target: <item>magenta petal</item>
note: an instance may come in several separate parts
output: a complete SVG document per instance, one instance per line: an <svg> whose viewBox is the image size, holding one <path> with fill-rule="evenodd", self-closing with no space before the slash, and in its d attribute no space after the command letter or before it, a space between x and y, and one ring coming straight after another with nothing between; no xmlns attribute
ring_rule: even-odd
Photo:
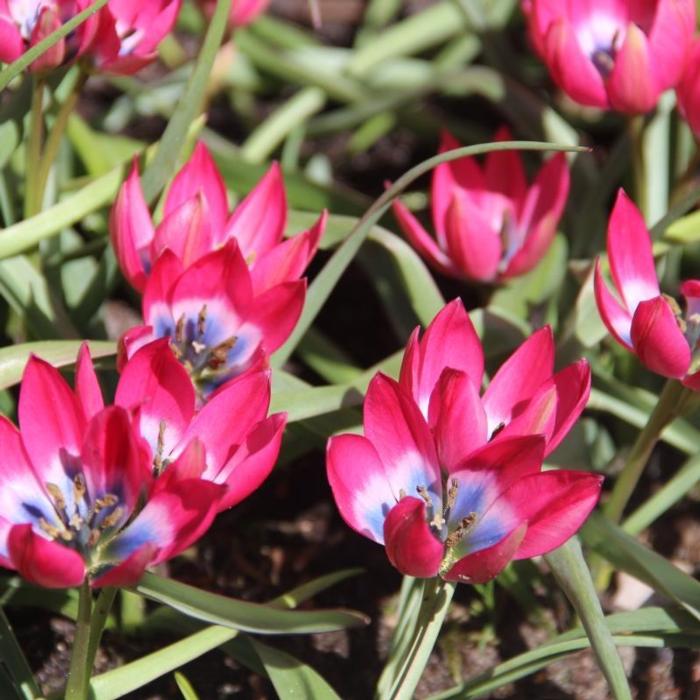
<svg viewBox="0 0 700 700"><path fill-rule="evenodd" d="M153 268L145 288L142 304L144 320L151 325L155 325L169 303L174 285L183 273L183 265L179 258L170 250L166 250L158 258Z"/></svg>
<svg viewBox="0 0 700 700"><path fill-rule="evenodd" d="M79 401L58 371L48 363L32 355L24 371L20 393L18 412L23 442L38 478L44 483L50 482L62 488L67 480L65 458L67 453L75 456L79 454L85 427L85 419Z"/></svg>
<svg viewBox="0 0 700 700"><path fill-rule="evenodd" d="M76 367L75 389L78 399L81 404L85 418L89 419L104 408L104 402L101 389L98 381L90 355L88 343L84 342L81 346L78 356Z"/></svg>
<svg viewBox="0 0 700 700"><path fill-rule="evenodd" d="M227 489L221 499L220 509L230 508L246 498L260 487L272 471L279 454L286 421L286 414L275 414L261 422L250 432L231 460L224 468L215 481L226 485Z"/></svg>
<svg viewBox="0 0 700 700"><path fill-rule="evenodd" d="M424 259L442 274L455 277L460 275L460 271L455 266L446 253L440 248L436 242L427 232L416 218L401 201L397 199L392 204L394 214L402 230L412 245Z"/></svg>
<svg viewBox="0 0 700 700"><path fill-rule="evenodd" d="M327 474L329 483L340 514L348 525L361 534L381 544L384 543L384 521L386 513L396 504L399 486L395 494L388 479L383 465L372 443L363 436L346 434L330 438L327 448Z"/></svg>
<svg viewBox="0 0 700 700"><path fill-rule="evenodd" d="M611 273L616 287L626 304L632 314L639 302L656 297L660 294L658 282L652 254L652 243L641 213L623 190L619 190L612 214L609 221L607 236L607 249Z"/></svg>
<svg viewBox="0 0 700 700"><path fill-rule="evenodd" d="M155 233L150 214L143 193L138 172L138 162L134 161L129 176L120 189L116 202L110 214L110 236L121 269L127 279L137 290L142 292L146 286L147 275L141 255L147 254Z"/></svg>
<svg viewBox="0 0 700 700"><path fill-rule="evenodd" d="M632 350L631 330L632 316L615 298L609 290L602 276L600 259L596 259L595 267L594 286L596 302L600 316L608 330L620 344L628 349Z"/></svg>
<svg viewBox="0 0 700 700"><path fill-rule="evenodd" d="M151 479L151 463L133 430L130 418L126 411L118 406L109 406L94 417L88 425L81 453L81 464L89 496L94 501L108 494L118 495L120 503L126 510L124 520L128 517L135 506L141 493L148 489Z"/></svg>
<svg viewBox="0 0 700 700"><path fill-rule="evenodd" d="M155 456L160 437L165 457L169 454L189 425L195 410L195 391L187 371L178 361L170 348L169 339L161 339L148 344L136 352L122 371L115 397L115 404L137 412L140 433L147 440Z"/></svg>
<svg viewBox="0 0 700 700"><path fill-rule="evenodd" d="M484 170L486 188L494 192L500 192L513 201L517 207L524 200L527 190L527 181L520 153L514 149L504 151L492 151L486 155ZM508 141L512 140L512 134L507 127L503 126L498 129L494 137L494 142Z"/></svg>
<svg viewBox="0 0 700 700"><path fill-rule="evenodd" d="M691 351L687 341L679 326L678 321L668 301L664 297L660 296L656 298L641 302L637 307L632 320L631 335L635 351L643 364L653 371L667 377L681 378L686 374L691 362Z"/></svg>
<svg viewBox="0 0 700 700"><path fill-rule="evenodd" d="M22 55L24 47L24 43L20 34L14 22L8 20L4 17L0 17L0 62L7 63L11 63Z"/></svg>
<svg viewBox="0 0 700 700"><path fill-rule="evenodd" d="M682 77L676 91L680 113L686 120L697 138L700 132L700 40L696 39L689 50Z"/></svg>
<svg viewBox="0 0 700 700"><path fill-rule="evenodd" d="M448 254L455 264L468 279L479 281L492 281L496 276L503 251L499 234L491 228L490 223L481 212L479 207L460 191L456 191L446 212L445 229Z"/></svg>
<svg viewBox="0 0 700 700"><path fill-rule="evenodd" d="M417 332L413 335L407 347L401 369L400 380L402 387L411 393L427 418L430 396L444 369L449 368L465 372L477 388L481 385L484 367L484 357L480 339L459 297L447 304L435 317L426 330L422 340L418 341Z"/></svg>
<svg viewBox="0 0 700 700"><path fill-rule="evenodd" d="M659 89L664 90L675 86L681 77L684 67L687 63L689 51L696 25L696 8L694 0L681 0L677 2L657 2L653 25L648 37L650 54L654 57L651 68L654 71Z"/></svg>
<svg viewBox="0 0 700 700"><path fill-rule="evenodd" d="M554 430L547 444L546 454L553 452L573 426L587 404L590 395L591 383L591 371L587 361L582 359L556 373L553 378L557 394L556 414Z"/></svg>
<svg viewBox="0 0 700 700"><path fill-rule="evenodd" d="M30 524L15 525L10 531L8 537L8 548L9 558L20 575L32 583L47 588L61 588L79 586L85 578L85 566L82 558L77 552L33 532Z"/></svg>
<svg viewBox="0 0 700 700"><path fill-rule="evenodd" d="M263 338L264 349L268 353L272 353L282 345L291 334L301 314L306 294L306 280L298 280L277 285L267 290L255 298L252 310L246 322L259 330Z"/></svg>
<svg viewBox="0 0 700 700"><path fill-rule="evenodd" d="M548 443L554 431L558 399L557 392L554 382L550 379L542 384L532 397L520 404L510 420L501 431L497 433L493 440L495 442L508 437L528 435L542 435Z"/></svg>
<svg viewBox="0 0 700 700"><path fill-rule="evenodd" d="M514 559L523 559L544 554L560 546L576 533L595 506L599 498L603 479L601 475L576 471L554 470L528 476L516 482L504 495L503 499L512 509L517 520L527 522L527 533L515 555ZM493 508L498 508L499 504L495 504Z"/></svg>
<svg viewBox="0 0 700 700"><path fill-rule="evenodd" d="M180 205L201 193L206 201L210 227L217 235L223 232L228 214L228 202L225 184L217 167L204 143L200 141L196 146L190 158L174 179L168 191L164 211L166 216L177 209Z"/></svg>
<svg viewBox="0 0 700 700"><path fill-rule="evenodd" d="M110 587L123 587L135 585L139 581L147 567L149 566L157 552L157 547L152 543L147 543L135 551L123 561L110 569L105 573L95 578L91 584L93 588Z"/></svg>
<svg viewBox="0 0 700 700"><path fill-rule="evenodd" d="M657 84L646 35L635 23L629 23L623 45L615 56L614 67L607 81L607 89L612 109L629 114L643 114L653 109L662 90Z"/></svg>
<svg viewBox="0 0 700 700"><path fill-rule="evenodd" d="M522 523L494 545L463 557L443 576L444 580L464 583L477 584L484 583L496 577L507 565L513 558L525 535L527 528L526 524Z"/></svg>
<svg viewBox="0 0 700 700"><path fill-rule="evenodd" d="M426 520L425 501L409 496L404 498L390 510L384 522L384 535L386 551L390 563L403 574L420 578L431 578L438 573L444 550L444 544L434 536Z"/></svg>
<svg viewBox="0 0 700 700"><path fill-rule="evenodd" d="M478 389L471 378L465 373L447 368L442 374L430 400L429 414L441 467L449 473L455 470L460 463L474 450L485 444L488 438L487 431L487 418L481 403Z"/></svg>
<svg viewBox="0 0 700 700"><path fill-rule="evenodd" d="M423 486L440 496L441 488L441 476L434 444L430 429L413 400L400 387L395 381L380 373L371 381L366 394L364 406L364 426L366 438L374 445L385 468L387 477L395 492L402 488L409 494L413 494L418 486Z"/></svg>
<svg viewBox="0 0 700 700"><path fill-rule="evenodd" d="M259 256L266 253L282 240L286 226L287 210L286 196L280 166L274 162L265 175L243 201L237 206L226 227L225 240L236 238L245 258L253 255Z"/></svg>
<svg viewBox="0 0 700 700"><path fill-rule="evenodd" d="M483 403L489 422L490 435L499 425L508 423L512 417L514 409L522 402L533 396L543 382L547 381L552 375L554 360L554 343L551 328L547 326L532 334L529 338L525 340L497 371L483 396Z"/></svg>

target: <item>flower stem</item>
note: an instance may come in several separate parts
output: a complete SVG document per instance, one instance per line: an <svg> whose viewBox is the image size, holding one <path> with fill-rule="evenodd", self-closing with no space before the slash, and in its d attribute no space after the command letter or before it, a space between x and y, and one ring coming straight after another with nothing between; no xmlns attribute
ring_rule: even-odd
<svg viewBox="0 0 700 700"><path fill-rule="evenodd" d="M40 201L37 194L38 165L40 156L43 134L43 100L45 85L44 79L40 77L35 77L32 95L29 128L29 136L26 146L26 160L25 164L26 180L24 211L25 219L38 212L40 205Z"/></svg>
<svg viewBox="0 0 700 700"><path fill-rule="evenodd" d="M93 605L91 590L87 578L80 588L78 612L71 660L65 696L65 700L88 700L88 689L91 670L91 664L88 668L88 661L90 650L91 622Z"/></svg>
<svg viewBox="0 0 700 700"><path fill-rule="evenodd" d="M647 189L647 179L644 143L644 135L645 119L643 115L639 115L630 118L628 125L632 149L632 168L634 184L634 189L636 201L645 219L648 220L649 210L649 199Z"/></svg>
<svg viewBox="0 0 700 700"><path fill-rule="evenodd" d="M410 700L421 677L433 649L447 612L456 587L454 583L446 582L436 577L425 581L419 614L412 641L397 673L391 688L388 692L382 692L378 697L393 700Z"/></svg>
<svg viewBox="0 0 700 700"><path fill-rule="evenodd" d="M688 390L678 381L670 378L666 383L652 412L645 426L640 433L614 486L610 497L603 507L604 514L616 524L620 522L625 508L642 474L650 455L664 428L682 412Z"/></svg>
<svg viewBox="0 0 700 700"><path fill-rule="evenodd" d="M36 176L35 191L37 211L43 201L44 193L50 170L56 157L69 119L76 105L82 89L88 77L87 72L81 71L75 81L69 93L61 104L50 130L38 165L38 171Z"/></svg>

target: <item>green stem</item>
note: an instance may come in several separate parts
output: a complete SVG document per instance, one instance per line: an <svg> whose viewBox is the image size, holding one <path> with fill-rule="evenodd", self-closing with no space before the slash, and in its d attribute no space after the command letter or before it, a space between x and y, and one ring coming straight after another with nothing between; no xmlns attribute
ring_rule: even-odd
<svg viewBox="0 0 700 700"><path fill-rule="evenodd" d="M72 654L65 696L65 700L87 700L91 666L88 668L88 660L90 652L90 647L92 608L92 596L89 583L87 578L80 588L79 597L79 603Z"/></svg>
<svg viewBox="0 0 700 700"><path fill-rule="evenodd" d="M24 214L24 218L28 218L39 211L41 203L37 196L38 163L41 151L43 132L43 97L45 84L43 78L35 77L34 82L31 105L29 131L29 136L26 147L26 161L25 165L26 177L26 184Z"/></svg>
<svg viewBox="0 0 700 700"><path fill-rule="evenodd" d="M50 170L57 155L59 147L69 119L79 99L80 93L88 78L88 73L80 72L73 86L61 105L49 132L38 166L35 187L35 194L38 205L43 201L44 193Z"/></svg>
<svg viewBox="0 0 700 700"><path fill-rule="evenodd" d="M644 134L645 120L643 115L631 117L628 123L629 132L632 145L632 165L636 202L644 216L645 220L648 220L649 211L649 199L647 189L647 183L644 141Z"/></svg>
<svg viewBox="0 0 700 700"><path fill-rule="evenodd" d="M382 693L381 698L387 697L391 700L409 700L413 697L415 689L422 675L438 636L446 615L457 584L446 582L436 577L425 581L422 601L414 636L388 695Z"/></svg>
<svg viewBox="0 0 700 700"><path fill-rule="evenodd" d="M108 617L117 593L117 589L113 587L108 587L102 589L94 605L90 627L90 633L86 661L86 665L89 675L93 667L100 640Z"/></svg>
<svg viewBox="0 0 700 700"><path fill-rule="evenodd" d="M606 516L616 524L620 522L625 508L642 474L649 457L663 430L675 418L681 413L684 396L687 391L681 383L674 379L669 379L666 383L657 403L648 419L647 423L640 433L614 486L611 494L603 509Z"/></svg>

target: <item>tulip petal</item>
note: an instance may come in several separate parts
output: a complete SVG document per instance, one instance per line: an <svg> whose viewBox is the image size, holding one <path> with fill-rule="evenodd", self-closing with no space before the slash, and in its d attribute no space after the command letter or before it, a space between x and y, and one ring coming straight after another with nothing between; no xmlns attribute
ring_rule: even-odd
<svg viewBox="0 0 700 700"><path fill-rule="evenodd" d="M471 378L465 373L447 368L442 374L431 396L429 409L430 423L433 432L441 467L449 473L455 470L471 452L485 444L488 438L487 431L487 418L481 403L478 389Z"/></svg>
<svg viewBox="0 0 700 700"><path fill-rule="evenodd" d="M228 214L228 200L224 181L209 151L204 143L199 140L190 158L174 179L167 194L164 211L166 217L187 201L201 194L206 202L206 210L210 219L210 229L215 232L223 232Z"/></svg>
<svg viewBox="0 0 700 700"><path fill-rule="evenodd" d="M364 406L364 427L366 437L374 446L385 468L387 477L395 493L402 489L408 495L416 494L420 487L426 488L438 500L441 496L441 475L433 440L429 427L412 398L400 388L399 384L380 372L371 381L366 394Z"/></svg>
<svg viewBox="0 0 700 700"><path fill-rule="evenodd" d="M9 21L3 17L0 17L0 62L10 64L22 55L24 48L24 43L20 34L14 22Z"/></svg>
<svg viewBox="0 0 700 700"><path fill-rule="evenodd" d="M394 492L388 478L384 467L372 443L363 436L347 434L330 438L327 448L327 476L336 503L342 517L351 528L380 544L384 544L384 521L387 514L398 500L398 492Z"/></svg>
<svg viewBox="0 0 700 700"><path fill-rule="evenodd" d="M446 305L435 317L428 327L421 341L418 341L417 330L412 336L408 344L401 367L400 380L402 387L412 394L422 411L424 416L428 416L430 396L444 369L449 368L465 372L477 387L481 385L484 368L484 356L480 340L461 300L457 298Z"/></svg>
<svg viewBox="0 0 700 700"><path fill-rule="evenodd" d="M443 575L444 580L472 584L482 584L496 577L507 565L513 558L525 535L527 527L524 522L497 542L489 547L467 555L458 560L456 564Z"/></svg>
<svg viewBox="0 0 700 700"><path fill-rule="evenodd" d="M390 563L403 574L420 578L431 578L438 573L444 550L444 544L434 536L426 520L426 506L423 500L409 496L404 498L390 510L384 522L384 535L386 551Z"/></svg>
<svg viewBox="0 0 700 700"><path fill-rule="evenodd" d="M691 362L691 351L687 341L679 326L678 321L668 301L664 297L660 296L656 298L641 302L637 307L632 320L631 335L635 351L643 364L653 371L667 377L682 378L687 372Z"/></svg>
<svg viewBox="0 0 700 700"><path fill-rule="evenodd" d="M660 91L673 87L678 83L686 63L696 24L696 7L693 0L681 0L677 2L660 2L656 4L652 27L648 34L649 51L653 58L651 69L655 75L657 84Z"/></svg>
<svg viewBox="0 0 700 700"><path fill-rule="evenodd" d="M302 279L277 285L267 290L255 298L252 310L245 324L245 328L255 328L262 337L265 351L270 354L280 347L291 334L301 315L306 294L306 281Z"/></svg>
<svg viewBox="0 0 700 700"><path fill-rule="evenodd" d="M500 192L515 203L517 210L522 203L527 192L527 181L521 156L517 150L502 150L489 152L485 157L484 172L486 188L494 192ZM506 126L501 126L494 136L493 142L512 141L512 134Z"/></svg>
<svg viewBox="0 0 700 700"><path fill-rule="evenodd" d="M652 254L652 243L641 213L623 190L619 190L608 227L607 238L607 250L612 278L629 311L633 313L639 302L659 296L660 291Z"/></svg>
<svg viewBox="0 0 700 700"><path fill-rule="evenodd" d="M102 393L94 368L90 355L88 343L83 343L80 348L76 364L75 387L75 391L82 408L85 418L90 419L105 407Z"/></svg>
<svg viewBox="0 0 700 700"><path fill-rule="evenodd" d="M141 578L145 570L150 565L156 554L157 548L153 543L148 543L137 549L133 553L120 563L110 568L104 573L96 577L91 584L93 588L112 587L125 587L135 585Z"/></svg>
<svg viewBox="0 0 700 700"><path fill-rule="evenodd" d="M222 242L233 237L237 240L243 254L247 258L252 255L261 256L270 250L282 240L286 226L287 208L286 196L280 167L277 163L273 163L263 178L236 208L228 222Z"/></svg>
<svg viewBox="0 0 700 700"><path fill-rule="evenodd" d="M479 207L460 191L456 190L445 215L445 231L449 256L465 277L478 281L487 282L494 279L501 261L503 250L499 233L493 230L489 222L482 214Z"/></svg>
<svg viewBox="0 0 700 700"><path fill-rule="evenodd" d="M591 388L591 371L587 361L582 358L555 374L553 380L556 387L557 398L554 430L547 444L545 456L554 451L571 429L588 402Z"/></svg>
<svg viewBox="0 0 700 700"><path fill-rule="evenodd" d="M15 525L8 534L8 547L9 557L14 567L22 577L35 584L47 588L61 588L79 586L85 578L85 567L82 557L75 551L63 545L36 534L29 524Z"/></svg>
<svg viewBox="0 0 700 700"><path fill-rule="evenodd" d="M633 350L631 336L632 315L614 298L602 276L600 259L598 258L595 265L594 287L596 302L600 316L608 330L618 342L629 350Z"/></svg>
<svg viewBox="0 0 700 700"><path fill-rule="evenodd" d="M488 418L490 436L499 426L508 424L519 404L531 398L543 383L551 378L554 364L554 343L551 328L547 326L534 333L524 341L497 371L484 394L482 401Z"/></svg>
<svg viewBox="0 0 700 700"><path fill-rule="evenodd" d="M150 276L146 285L142 302L143 316L147 324L157 326L159 321L162 317L171 315L168 306L175 283L182 276L184 269L182 262L171 250L165 250L159 257L154 265Z"/></svg>

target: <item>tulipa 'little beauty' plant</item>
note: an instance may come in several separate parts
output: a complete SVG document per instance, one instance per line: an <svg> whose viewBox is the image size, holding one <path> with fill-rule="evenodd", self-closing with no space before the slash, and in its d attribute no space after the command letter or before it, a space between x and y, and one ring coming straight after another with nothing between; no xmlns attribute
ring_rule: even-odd
<svg viewBox="0 0 700 700"><path fill-rule="evenodd" d="M685 386L700 391L700 374L696 354L700 330L700 280L688 280L681 285L681 292L685 299L684 311L673 298L661 293L653 259L651 238L640 212L624 192L620 190L608 225L607 240L608 262L617 297L612 294L603 278L600 259L596 261L595 278L595 294L600 315L613 337L624 347L637 355L642 363L654 372L666 377L680 379Z"/></svg>
<svg viewBox="0 0 700 700"><path fill-rule="evenodd" d="M564 154L557 154L545 163L532 184L528 185L520 155L515 151L495 151L487 154L483 167L473 158L467 157L438 165L434 170L431 194L432 216L435 238L431 237L404 204L397 200L393 204L394 212L403 231L413 245L432 267L449 276L480 282L498 283L527 272L537 264L549 248L564 209L569 190L569 172ZM461 145L446 132L443 136L440 152L457 148ZM510 140L509 132L503 127L495 136L496 141Z"/></svg>
<svg viewBox="0 0 700 700"><path fill-rule="evenodd" d="M494 577L512 560L542 555L561 545L579 529L599 498L602 478L595 474L562 470L541 470L557 411L536 400L537 412L526 399L530 391L537 395L537 387L531 386L529 376L538 363L519 366L511 360L493 396L503 397L512 392L497 415L512 412L511 424L492 434L488 442L488 419L478 398L479 352L465 352L462 358L477 371L477 378L470 377L463 362L457 367L443 366L445 352L468 340L460 336L455 324L446 336L452 316L459 316L459 305L453 301L431 325L422 348L410 346L403 366L414 371L413 380L428 386L427 418L407 387L379 373L371 382L364 402L364 435L340 435L330 439L327 454L328 476L338 508L349 526L385 547L390 562L403 574L423 578L441 577L448 581L482 583ZM513 429L521 416L528 416L522 430ZM539 429L531 418L540 413ZM569 402L565 386L561 403ZM563 433L572 425L567 416Z"/></svg>
<svg viewBox="0 0 700 700"><path fill-rule="evenodd" d="M700 40L695 40L688 55L683 76L676 90L679 109L691 128L696 138L700 138Z"/></svg>
<svg viewBox="0 0 700 700"><path fill-rule="evenodd" d="M144 292L142 310L146 325L130 329L123 337L121 343L122 354L129 358L141 347L158 338L168 338L174 353L190 374L201 400L208 398L213 391L250 368L266 365L268 355L282 345L292 331L302 311L306 287L305 280L286 281L270 287L259 293L255 289L253 277L234 238L223 247L200 258L189 267L185 267L179 257L168 249L156 261Z"/></svg>
<svg viewBox="0 0 700 700"><path fill-rule="evenodd" d="M192 156L174 179L165 200L163 220L158 226L154 225L144 198L136 164L121 189L111 215L110 233L120 266L127 280L139 291L143 291L158 256L167 249L176 254L185 269L231 240L236 240L243 256L251 271L253 287L260 293L279 283L299 280L316 251L328 217L323 213L314 227L284 241L287 216L286 196L279 166L274 164L251 192L229 216L227 193L222 177L204 144L199 143Z"/></svg>
<svg viewBox="0 0 700 700"><path fill-rule="evenodd" d="M206 463L205 446L196 438L184 447L161 478L153 472L151 452L126 409L120 406L104 407L89 355L84 348L78 359L75 392L71 389L55 368L33 356L25 369L19 399L19 430L5 418L0 418L3 452L0 464L0 477L3 506L0 521L0 564L18 571L25 579L44 587L71 587L88 580L94 586L130 585L138 580L146 567L168 559L190 545L209 527L227 487L202 478ZM142 375L134 379L148 380Z"/></svg>
<svg viewBox="0 0 700 700"><path fill-rule="evenodd" d="M251 23L261 14L265 12L270 3L270 0L233 0L229 16L228 23L230 29L244 26ZM213 15L216 5L215 0L199 0L199 4L205 16L210 19Z"/></svg>
<svg viewBox="0 0 700 700"><path fill-rule="evenodd" d="M635 0L524 0L523 4L533 44L546 64L555 82L575 101L583 104L630 114L643 114L654 108L662 92L677 85L680 78L695 29L695 0L654 0L643 2Z"/></svg>

